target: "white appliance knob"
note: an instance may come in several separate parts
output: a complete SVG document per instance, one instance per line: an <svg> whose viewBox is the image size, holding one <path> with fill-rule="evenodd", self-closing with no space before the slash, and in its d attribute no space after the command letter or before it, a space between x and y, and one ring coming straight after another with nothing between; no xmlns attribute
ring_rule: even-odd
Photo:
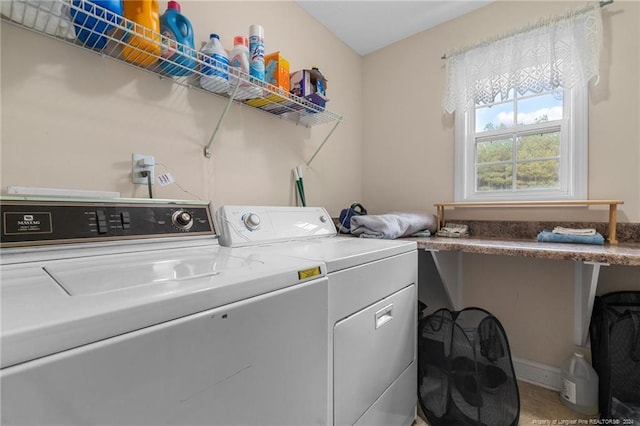
<svg viewBox="0 0 640 426"><path fill-rule="evenodd" d="M320 217L320 221L323 223L326 223L327 221L327 217L325 215L321 215Z"/></svg>
<svg viewBox="0 0 640 426"><path fill-rule="evenodd" d="M260 224L260 218L257 214L253 213L250 213L243 216L243 221L248 230L255 230L259 228Z"/></svg>

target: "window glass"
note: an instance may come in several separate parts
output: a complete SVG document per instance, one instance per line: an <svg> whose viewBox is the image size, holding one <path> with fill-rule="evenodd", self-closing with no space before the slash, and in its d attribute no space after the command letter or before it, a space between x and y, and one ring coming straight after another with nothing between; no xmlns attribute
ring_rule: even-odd
<svg viewBox="0 0 640 426"><path fill-rule="evenodd" d="M509 102L476 108L475 117L475 130L477 133L507 128L513 126L514 110L514 106L513 102Z"/></svg>
<svg viewBox="0 0 640 426"><path fill-rule="evenodd" d="M517 164L517 170L516 189L520 190L541 188L545 189L560 188L559 170L560 164L558 159L549 159L551 160L531 161Z"/></svg>
<svg viewBox="0 0 640 426"><path fill-rule="evenodd" d="M477 143L476 163L488 163L504 161L511 161L513 154L513 140L509 138L507 139L484 140Z"/></svg>
<svg viewBox="0 0 640 426"><path fill-rule="evenodd" d="M521 160L554 157L560 157L561 139L559 131L551 131L553 132L531 134L523 136L519 136L517 139L517 159Z"/></svg>
<svg viewBox="0 0 640 426"><path fill-rule="evenodd" d="M513 168L512 163L505 163L507 164L483 165L478 165L476 171L476 189L478 192L499 191L512 191L513 182Z"/></svg>
<svg viewBox="0 0 640 426"><path fill-rule="evenodd" d="M517 100L517 121L518 125L527 125L550 121L559 120L563 119L563 101L561 92L555 92Z"/></svg>

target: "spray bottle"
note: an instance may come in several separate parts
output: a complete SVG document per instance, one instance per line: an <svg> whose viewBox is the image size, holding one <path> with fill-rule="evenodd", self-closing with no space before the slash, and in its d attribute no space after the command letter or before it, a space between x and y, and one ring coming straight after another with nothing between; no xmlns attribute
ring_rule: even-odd
<svg viewBox="0 0 640 426"><path fill-rule="evenodd" d="M250 57L250 75L259 80L264 81L265 77L264 48L264 29L259 25L251 25L250 28L249 47Z"/></svg>

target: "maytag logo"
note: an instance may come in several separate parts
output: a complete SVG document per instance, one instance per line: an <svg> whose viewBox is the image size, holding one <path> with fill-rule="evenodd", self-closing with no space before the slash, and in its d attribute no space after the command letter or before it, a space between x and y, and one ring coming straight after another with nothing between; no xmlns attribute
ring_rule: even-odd
<svg viewBox="0 0 640 426"><path fill-rule="evenodd" d="M35 220L33 215L23 215L23 220L19 220L18 223L18 225L40 225L40 221L39 220Z"/></svg>

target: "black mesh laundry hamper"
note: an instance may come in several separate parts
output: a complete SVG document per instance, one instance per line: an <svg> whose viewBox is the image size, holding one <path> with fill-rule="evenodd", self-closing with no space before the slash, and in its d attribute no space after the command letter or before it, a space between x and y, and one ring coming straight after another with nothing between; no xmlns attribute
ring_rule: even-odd
<svg viewBox="0 0 640 426"><path fill-rule="evenodd" d="M601 418L610 419L633 420L640 425L640 291L620 291L606 294L595 298L590 327L590 334L592 353L592 364L599 377L599 405Z"/></svg>
<svg viewBox="0 0 640 426"><path fill-rule="evenodd" d="M477 425L496 426L514 426L518 424L520 407L519 394L506 333L497 318L481 308L467 308L460 311L441 309L419 320L418 335L418 400L431 426Z"/></svg>

